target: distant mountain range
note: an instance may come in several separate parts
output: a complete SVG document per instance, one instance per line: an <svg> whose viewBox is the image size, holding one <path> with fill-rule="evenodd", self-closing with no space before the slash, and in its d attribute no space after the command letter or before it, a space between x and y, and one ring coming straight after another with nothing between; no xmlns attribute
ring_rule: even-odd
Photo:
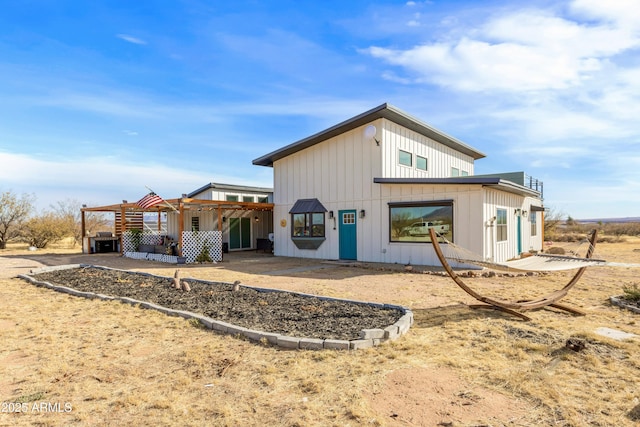
<svg viewBox="0 0 640 427"><path fill-rule="evenodd" d="M580 223L621 223L640 222L640 217L626 217L624 218L609 218L587 219L577 219L576 221Z"/></svg>

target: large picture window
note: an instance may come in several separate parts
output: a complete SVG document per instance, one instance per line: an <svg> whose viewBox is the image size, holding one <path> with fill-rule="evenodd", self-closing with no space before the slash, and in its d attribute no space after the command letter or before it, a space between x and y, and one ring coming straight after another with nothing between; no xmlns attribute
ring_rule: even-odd
<svg viewBox="0 0 640 427"><path fill-rule="evenodd" d="M440 201L432 202L409 202L389 203L390 215L390 242L403 242L420 243L431 242L429 231L432 227L441 236L448 241L453 242L453 201Z"/></svg>
<svg viewBox="0 0 640 427"><path fill-rule="evenodd" d="M498 208L496 216L496 238L498 242L505 241L507 240L507 210Z"/></svg>

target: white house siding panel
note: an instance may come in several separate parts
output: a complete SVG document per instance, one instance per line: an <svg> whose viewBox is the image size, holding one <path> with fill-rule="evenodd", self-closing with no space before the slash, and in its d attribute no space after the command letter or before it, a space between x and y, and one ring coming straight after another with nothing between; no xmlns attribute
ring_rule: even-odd
<svg viewBox="0 0 640 427"><path fill-rule="evenodd" d="M381 164L381 148L372 141L364 140L364 126L340 135L274 162L274 186L277 190L274 195L274 204L275 240L274 249L275 255L329 259L337 259L339 255L338 224L337 219L339 210L353 209L359 211L364 209L366 213L365 219L357 218L358 250L359 255L366 248L360 244L363 233L362 227L373 213L370 200L364 201L364 196L370 197L374 192L373 173L379 170L376 166ZM334 220L325 215L325 242L316 250L302 250L297 248L291 240L291 216L288 211L298 199L318 198L328 211L333 211L336 218L334 231ZM286 227L281 226L286 221Z"/></svg>
<svg viewBox="0 0 640 427"><path fill-rule="evenodd" d="M454 244L475 252L482 252L482 188L478 186L453 186L381 184L383 196L376 205L378 211L375 224L375 228L382 237L378 247L374 241L366 244L370 247L370 251L366 253L367 258L362 261L411 263L417 265L440 265L430 243L412 243L390 242L390 232L389 203L400 202L423 202L453 200L453 220ZM444 252L451 249L443 245Z"/></svg>
<svg viewBox="0 0 640 427"><path fill-rule="evenodd" d="M520 216L521 226L520 225L521 252L538 251L542 249L542 220L538 214L537 236L531 236L531 225L529 212L531 205L541 206L541 201L537 199L487 188L484 211L486 224L490 224L491 219L496 215L498 209L506 209L507 219L507 241L497 242L496 226L487 227L485 240L484 257L500 263L519 256L518 247L518 216ZM522 215L522 211L527 211L527 216Z"/></svg>
<svg viewBox="0 0 640 427"><path fill-rule="evenodd" d="M234 196L238 197L238 201L242 202L244 197L249 197L253 198L253 202L259 202L263 199L267 199L269 197L269 193L262 193L246 191L237 191L222 189L210 188L206 190L193 196L193 198L197 199L210 200L216 200L223 201L227 200L227 196Z"/></svg>
<svg viewBox="0 0 640 427"><path fill-rule="evenodd" d="M451 176L451 168L455 167L461 171L465 171L470 175L474 175L474 161L472 157L456 151L436 141L384 119L384 138L383 148L384 156L382 160L384 166L383 177L388 178L443 178ZM412 154L412 167L399 164L399 149ZM427 171L416 168L416 156L427 158Z"/></svg>

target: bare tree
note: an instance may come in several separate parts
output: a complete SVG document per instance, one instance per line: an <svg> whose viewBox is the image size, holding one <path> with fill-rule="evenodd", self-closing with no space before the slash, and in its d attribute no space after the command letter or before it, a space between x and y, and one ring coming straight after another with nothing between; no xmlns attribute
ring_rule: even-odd
<svg viewBox="0 0 640 427"><path fill-rule="evenodd" d="M5 249L8 241L19 236L22 224L26 221L33 209L33 204L36 196L24 194L19 197L11 191L0 192L0 249Z"/></svg>
<svg viewBox="0 0 640 427"><path fill-rule="evenodd" d="M74 240L74 245L81 243L82 238L81 211L82 204L78 201L73 199L65 199L67 200L57 202L57 204L51 206L55 214L64 220L68 229L68 236L73 236ZM90 233L97 230L105 228L108 224L108 221L102 213L91 212L85 215L85 228Z"/></svg>
<svg viewBox="0 0 640 427"><path fill-rule="evenodd" d="M557 211L555 208L551 207L546 209L544 217L544 234L546 238L550 238L552 239L556 232L558 227L564 220L564 213Z"/></svg>

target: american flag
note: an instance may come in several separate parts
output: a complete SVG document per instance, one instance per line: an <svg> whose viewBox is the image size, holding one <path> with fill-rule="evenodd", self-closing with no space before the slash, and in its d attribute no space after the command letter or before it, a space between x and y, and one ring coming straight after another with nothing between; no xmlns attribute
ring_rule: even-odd
<svg viewBox="0 0 640 427"><path fill-rule="evenodd" d="M136 205L143 209L146 209L153 206L163 203L164 201L162 198L153 192L150 192L150 193L146 195L138 201L137 200Z"/></svg>

